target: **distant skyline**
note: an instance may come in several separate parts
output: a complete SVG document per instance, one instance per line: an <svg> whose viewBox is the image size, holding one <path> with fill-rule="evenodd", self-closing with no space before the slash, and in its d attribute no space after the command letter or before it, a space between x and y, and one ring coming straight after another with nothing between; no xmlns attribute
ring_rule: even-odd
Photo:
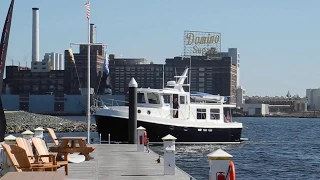
<svg viewBox="0 0 320 180"><path fill-rule="evenodd" d="M289 0L278 1L274 0L265 1L247 0L238 1L234 0L221 1L203 0L199 1L185 0L177 0L173 1L165 0L158 1L142 0L129 1L119 0L91 0L91 22L97 26L97 41L108 45L107 53L112 53L119 57L145 58L156 63L164 63L166 58L170 58L181 55L183 50L183 34L185 30L213 31L222 33L222 51L226 51L230 48L238 48L240 53L240 83L246 91L246 95L273 96L285 96L289 90L292 95L298 94L303 97L307 88L318 88L320 73L318 69L320 65L318 49L320 26L318 22L320 15L320 1L314 0L307 1ZM12 65L12 58L18 66L18 61L25 66L25 59L30 67L31 54L32 7L38 7L40 16L40 58L47 52L63 53L65 49L69 48L71 42L87 42L87 23L85 5L86 0L64 0L46 1L41 0L23 1L16 0L13 16L7 60L6 65ZM0 13L0 23L1 31L5 18L10 0L1 0ZM78 53L78 46L73 46L74 51Z"/></svg>

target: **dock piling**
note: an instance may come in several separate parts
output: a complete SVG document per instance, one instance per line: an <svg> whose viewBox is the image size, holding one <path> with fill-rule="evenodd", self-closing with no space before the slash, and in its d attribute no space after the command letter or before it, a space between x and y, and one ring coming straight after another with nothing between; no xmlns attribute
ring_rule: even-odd
<svg viewBox="0 0 320 180"><path fill-rule="evenodd" d="M138 137L137 141L138 141L137 147L137 151L140 152L144 152L144 144L145 140L144 137L145 139L144 134L145 128L141 126L137 128L137 139Z"/></svg>
<svg viewBox="0 0 320 180"><path fill-rule="evenodd" d="M224 151L220 149L217 150L207 155L209 160L209 168L210 166L209 175L209 180L213 180L218 179L224 177L224 179L227 179L227 176L230 177L229 173L229 165L230 161L233 156Z"/></svg>
<svg viewBox="0 0 320 180"><path fill-rule="evenodd" d="M32 136L33 138L34 133L32 131L28 130L25 131L21 133L23 138L27 139L27 140L31 141Z"/></svg>
<svg viewBox="0 0 320 180"><path fill-rule="evenodd" d="M44 138L43 134L44 130L42 127L37 127L39 128L34 129L34 137L35 137L39 138L44 139Z"/></svg>
<svg viewBox="0 0 320 180"><path fill-rule="evenodd" d="M8 136L4 138L5 145L6 144L11 145L15 145L16 143L16 137L12 135L8 135Z"/></svg>
<svg viewBox="0 0 320 180"><path fill-rule="evenodd" d="M178 139L169 134L161 139L165 142L163 142L164 158L164 175L175 175L176 164L175 163L175 140Z"/></svg>
<svg viewBox="0 0 320 180"><path fill-rule="evenodd" d="M128 131L128 143L131 144L137 144L137 89L138 85L134 78L133 77L129 83L129 112Z"/></svg>

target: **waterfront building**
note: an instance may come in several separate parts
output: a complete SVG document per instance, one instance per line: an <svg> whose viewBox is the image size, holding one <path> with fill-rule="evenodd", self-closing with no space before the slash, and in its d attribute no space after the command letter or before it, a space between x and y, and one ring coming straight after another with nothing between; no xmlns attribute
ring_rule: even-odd
<svg viewBox="0 0 320 180"><path fill-rule="evenodd" d="M224 52L218 53L222 57L231 57L232 61L232 64L236 66L237 68L237 87L240 86L240 54L238 48L228 48L228 52Z"/></svg>
<svg viewBox="0 0 320 180"><path fill-rule="evenodd" d="M79 90L87 87L87 71L88 53L88 49L87 45L80 45L79 49L79 53L74 53L75 64L71 61L68 50L65 50L64 54L65 64L65 74L64 85L66 94L79 94L82 92ZM91 45L90 50L91 59L90 66L90 84L91 88L94 88L95 93L99 93L105 89L105 82L107 77L103 71L103 67L105 56L105 50L103 44L98 44L94 45Z"/></svg>
<svg viewBox="0 0 320 180"><path fill-rule="evenodd" d="M134 59L130 58L115 58L113 54L109 56L110 61L109 65L110 69L110 86L112 89L113 94L126 94L127 90L127 86L131 78L134 76L140 87L161 88L165 86L167 81L172 81L176 75L182 74L186 67L190 67L190 58L192 63L191 72L191 91L198 91L213 94L218 94L224 96L230 96L233 102L235 101L237 78L237 67L231 63L231 57L224 57L219 60L212 60L205 56L194 56L185 58L181 57L167 58L165 64L160 64L148 63L148 61L142 58L138 58ZM185 91L189 91L188 87L185 87ZM186 80L190 82L190 79Z"/></svg>
<svg viewBox="0 0 320 180"><path fill-rule="evenodd" d="M311 88L307 89L306 90L306 98L307 102L308 110L320 110L320 88L314 89L309 89Z"/></svg>
<svg viewBox="0 0 320 180"><path fill-rule="evenodd" d="M64 93L64 71L54 70L39 71L35 71L28 69L22 69L17 66L6 66L6 76L5 83L8 87L11 94L37 94L60 93ZM35 63L37 62L32 62Z"/></svg>

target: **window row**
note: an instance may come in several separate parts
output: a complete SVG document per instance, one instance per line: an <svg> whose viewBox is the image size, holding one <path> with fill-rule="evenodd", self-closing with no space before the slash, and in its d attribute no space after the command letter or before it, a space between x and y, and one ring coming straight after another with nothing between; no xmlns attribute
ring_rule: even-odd
<svg viewBox="0 0 320 180"><path fill-rule="evenodd" d="M210 109L210 120L220 120L220 109ZM207 109L203 109L199 108L198 110L197 108L197 119L203 119L203 120L207 119Z"/></svg>

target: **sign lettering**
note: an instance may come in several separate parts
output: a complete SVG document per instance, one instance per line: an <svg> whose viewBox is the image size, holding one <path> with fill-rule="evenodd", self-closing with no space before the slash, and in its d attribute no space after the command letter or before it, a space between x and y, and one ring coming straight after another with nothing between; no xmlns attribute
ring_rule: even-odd
<svg viewBox="0 0 320 180"><path fill-rule="evenodd" d="M209 32L189 31L185 31L184 40L184 55L189 56L189 55L198 56L206 55L210 54L214 54L218 52L220 52L221 42L221 33Z"/></svg>

